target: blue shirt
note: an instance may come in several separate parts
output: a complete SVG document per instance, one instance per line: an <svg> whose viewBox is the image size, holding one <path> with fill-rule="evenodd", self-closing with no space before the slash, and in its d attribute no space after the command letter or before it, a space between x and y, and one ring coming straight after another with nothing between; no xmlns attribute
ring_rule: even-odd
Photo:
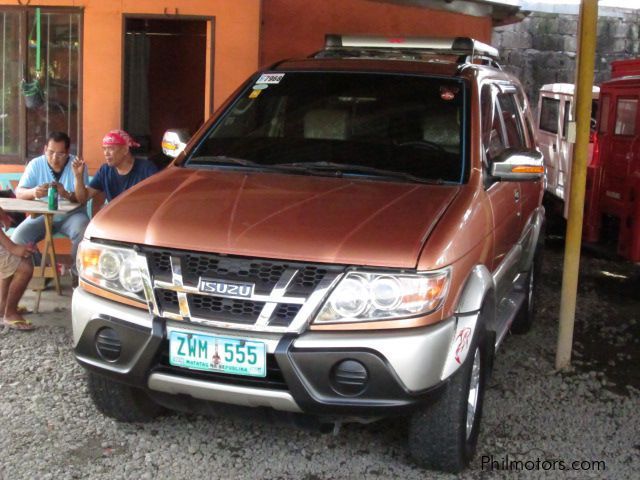
<svg viewBox="0 0 640 480"><path fill-rule="evenodd" d="M135 158L132 169L125 175L118 174L117 170L105 163L100 168L88 185L90 188L104 192L107 200L110 201L118 195L136 184L152 175L158 171L156 166L150 161L145 159Z"/></svg>
<svg viewBox="0 0 640 480"><path fill-rule="evenodd" d="M45 154L31 160L27 165L24 172L19 181L18 188L33 188L44 183L50 183L55 181L51 168L48 163ZM66 191L75 192L74 181L74 176L72 168L72 162L75 156L69 155L67 162L57 183L61 183ZM88 181L88 173L85 165L83 175L85 186Z"/></svg>

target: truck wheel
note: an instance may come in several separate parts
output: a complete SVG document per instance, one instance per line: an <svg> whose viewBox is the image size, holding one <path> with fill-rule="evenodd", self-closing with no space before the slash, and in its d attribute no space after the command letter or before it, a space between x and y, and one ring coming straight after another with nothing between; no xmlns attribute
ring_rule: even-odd
<svg viewBox="0 0 640 480"><path fill-rule="evenodd" d="M526 283L525 292L526 298L511 325L510 330L513 334L525 334L530 330L535 319L537 302L538 290L538 278L541 271L542 259L541 247L539 245L526 278Z"/></svg>
<svg viewBox="0 0 640 480"><path fill-rule="evenodd" d="M484 332L478 330L464 364L453 374L434 401L426 405L412 415L409 425L409 450L412 457L417 464L426 468L454 473L460 472L468 465L475 452L479 432L485 388L490 368L490 353Z"/></svg>
<svg viewBox="0 0 640 480"><path fill-rule="evenodd" d="M153 402L143 390L119 383L93 373L88 373L87 383L90 394L93 401L98 410L105 415L122 422L144 422L151 421L165 411L163 407Z"/></svg>

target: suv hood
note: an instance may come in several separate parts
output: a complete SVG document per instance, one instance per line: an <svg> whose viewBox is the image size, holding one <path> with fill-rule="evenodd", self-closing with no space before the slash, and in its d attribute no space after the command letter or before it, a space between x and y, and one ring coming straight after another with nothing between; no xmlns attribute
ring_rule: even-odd
<svg viewBox="0 0 640 480"><path fill-rule="evenodd" d="M86 237L186 250L313 262L415 268L422 246L433 228L459 190L459 186L414 184L346 178L292 175L231 170L200 170L170 167L121 195L94 218L86 232Z"/></svg>

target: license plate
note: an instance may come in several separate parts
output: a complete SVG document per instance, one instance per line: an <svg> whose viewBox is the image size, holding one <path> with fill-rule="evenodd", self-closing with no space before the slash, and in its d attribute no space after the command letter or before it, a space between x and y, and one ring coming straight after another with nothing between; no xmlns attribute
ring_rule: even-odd
<svg viewBox="0 0 640 480"><path fill-rule="evenodd" d="M242 339L199 334L172 330L169 337L170 353L170 365L197 370L258 377L266 377L266 349L264 343Z"/></svg>

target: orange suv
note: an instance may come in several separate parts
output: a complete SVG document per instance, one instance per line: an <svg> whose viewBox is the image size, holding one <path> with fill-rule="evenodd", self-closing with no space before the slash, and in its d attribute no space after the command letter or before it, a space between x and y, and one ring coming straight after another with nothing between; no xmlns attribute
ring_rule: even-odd
<svg viewBox="0 0 640 480"><path fill-rule="evenodd" d="M535 146L529 104L518 81L498 68L494 48L466 38L444 39L364 37L328 35L326 48L310 58L280 62L252 76L188 143L170 167L121 195L92 220L78 254L79 285L73 296L73 329L76 359L88 372L88 389L99 411L124 422L151 419L166 408L199 411L223 403L272 409L293 420L313 420L321 424L370 420L393 415L409 416L409 450L419 465L456 472L468 465L477 442L484 393L496 348L510 331L525 331L532 323L543 220L543 157Z"/></svg>

